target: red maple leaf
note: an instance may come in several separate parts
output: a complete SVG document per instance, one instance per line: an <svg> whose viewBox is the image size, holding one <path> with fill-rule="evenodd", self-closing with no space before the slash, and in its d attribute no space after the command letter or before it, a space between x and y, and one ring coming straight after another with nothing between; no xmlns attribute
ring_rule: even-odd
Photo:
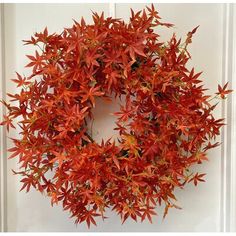
<svg viewBox="0 0 236 236"><path fill-rule="evenodd" d="M220 96L220 97L224 99L226 96L224 96L232 92L234 90L227 89L229 90L226 89L228 85L228 81L223 87L223 89L219 84L218 87L218 92L216 94Z"/></svg>
<svg viewBox="0 0 236 236"><path fill-rule="evenodd" d="M194 181L193 182L195 186L199 183L197 182L205 182L205 180L201 178L207 174L200 174L196 173L194 176L194 177L191 178L188 182Z"/></svg>

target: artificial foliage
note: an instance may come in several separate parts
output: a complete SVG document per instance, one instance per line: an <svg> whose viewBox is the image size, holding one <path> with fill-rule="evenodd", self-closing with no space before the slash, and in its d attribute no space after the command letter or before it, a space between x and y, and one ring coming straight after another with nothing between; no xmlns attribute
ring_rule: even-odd
<svg viewBox="0 0 236 236"><path fill-rule="evenodd" d="M31 69L31 74L27 76L16 74L14 81L19 89L17 93L9 93L10 103L2 101L8 110L1 124L6 126L8 130L18 126L19 136L11 138L14 145L8 151L12 153L9 158L17 158L20 166L14 173L21 176L22 188L28 192L32 187L50 197L52 204L61 202L64 210L68 210L77 223L86 222L88 226L96 224L96 217L106 218L106 211L109 207L118 214L123 222L128 218L142 221L147 219L152 223L152 216L156 214L157 205L165 205L164 218L170 208L179 208L173 191L177 188L182 188L191 181L196 185L204 179L204 173L194 172L193 166L207 161L207 151L219 145L215 140L223 124L223 119L215 119L213 114L218 98L223 98L233 90L227 90L227 85L218 87L218 92L211 96L207 95L201 79L201 73L195 73L194 68L187 68L187 63L191 57L188 47L198 27L189 32L184 40L177 39L175 34L165 43L159 39L158 31L160 27L172 27L172 24L162 22L153 5L135 14L132 10L130 20L127 24L121 19L105 18L103 14L93 13L93 24L87 24L82 17L80 23L75 21L71 28L66 28L60 33L49 34L47 27L42 32L36 33L24 44L36 46L34 55L27 55L29 62L26 66ZM105 140L100 143L95 141L87 123L93 119L93 110L98 99L107 100L112 96L122 98L124 102L114 114L117 118L115 129L119 132L119 140Z"/></svg>

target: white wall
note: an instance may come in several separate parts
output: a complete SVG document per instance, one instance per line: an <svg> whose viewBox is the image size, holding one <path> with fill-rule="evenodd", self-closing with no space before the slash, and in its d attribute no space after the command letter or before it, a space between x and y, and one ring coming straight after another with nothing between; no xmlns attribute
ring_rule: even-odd
<svg viewBox="0 0 236 236"><path fill-rule="evenodd" d="M208 153L210 162L196 167L199 171L208 173L204 184L195 187L191 184L186 186L184 190L175 192L182 210L171 209L165 220L162 222L162 208L159 209L159 215L153 219L153 225L148 222L138 223L129 220L122 226L119 217L112 212L108 214L109 218L102 222L97 222L97 227L92 226L90 231L220 231L221 221L221 169L221 146ZM201 25L193 40L190 50L192 54L192 60L189 66L194 66L197 71L204 71L202 77L206 86L210 89L209 94L217 91L217 84L222 82L223 34L223 4L155 4L163 20L175 24L175 28L160 31L163 35L163 39L167 39L174 31L178 36L183 37L196 26ZM106 17L109 13L109 4L5 4L5 45L6 55L5 59L7 91L13 91L14 87L10 80L14 75L14 71L21 73L27 73L24 67L27 61L25 54L29 54L32 49L28 46L24 46L21 40L29 38L36 31L41 31L46 25L50 32L59 31L72 24L72 18L79 20L81 16L90 21L91 10L100 12L104 10ZM89 231L85 224L75 226L72 220L68 218L68 212L63 212L60 206L51 207L49 199L34 191L27 194L19 192L20 186L18 177L12 175L11 170L17 166L16 159L7 161L7 225L8 231ZM109 116L109 112L113 112L118 108L117 104L110 107L100 103L95 112L97 118L94 127L97 140L113 135L114 120ZM127 20L129 16L129 8L131 7L135 10L142 9L145 4L116 4L116 16ZM220 118L222 110L220 105L215 115Z"/></svg>

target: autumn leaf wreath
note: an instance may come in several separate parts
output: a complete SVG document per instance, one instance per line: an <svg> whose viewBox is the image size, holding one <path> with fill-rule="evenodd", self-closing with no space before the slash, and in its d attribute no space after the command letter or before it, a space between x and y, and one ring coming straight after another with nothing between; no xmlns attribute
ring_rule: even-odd
<svg viewBox="0 0 236 236"><path fill-rule="evenodd" d="M186 183L193 182L196 186L205 174L192 171L192 166L207 160L207 150L216 147L220 144L212 142L220 132L224 119L214 119L213 112L217 105L213 101L224 97L233 90L227 90L227 85L218 87L218 92L211 96L205 95L202 82L199 78L201 74L187 68L187 63L191 57L188 48L198 27L189 32L183 41L177 39L175 34L166 42L161 42L158 33L159 27L172 27L172 24L162 23L158 14L153 5L136 13L132 9L129 23L125 23L122 19L105 18L103 14L93 13L93 24L87 24L82 17L80 23L75 21L71 28L66 28L60 33L49 34L47 28L24 41L26 45L32 45L38 47L34 55L27 55L30 62L25 66L31 68L31 74L27 76L16 74L14 81L21 90L15 94L8 94L11 103L1 100L7 111L0 125L5 125L7 129L18 127L18 138L12 138L14 146L8 150L12 153L9 158L18 158L20 166L18 171L13 172L21 176L22 188L28 192L32 187L50 197L52 204L61 202L64 209L70 212L76 223L86 222L89 228L91 223L96 225L95 219L99 217L106 218L105 213L108 208L114 210L121 218L122 222L131 217L134 221L147 219L152 223L152 216L156 214L156 205L165 204L164 218L170 207L178 208L174 192L175 188L183 188ZM106 99L113 95L124 100L116 114L117 118L116 127L120 136L117 141L107 140L97 143L87 128L87 122L93 118L92 110L98 98Z"/></svg>

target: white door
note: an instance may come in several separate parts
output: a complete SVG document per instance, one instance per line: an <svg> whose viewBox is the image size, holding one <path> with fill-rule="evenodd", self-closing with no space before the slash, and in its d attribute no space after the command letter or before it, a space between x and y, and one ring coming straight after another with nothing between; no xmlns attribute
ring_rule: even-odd
<svg viewBox="0 0 236 236"><path fill-rule="evenodd" d="M163 208L158 209L158 216L153 218L153 225L146 221L141 224L128 219L122 226L118 216L113 212L108 213L109 218L104 221L97 221L97 227L93 225L90 229L84 224L76 226L67 212L63 212L60 205L51 207L49 199L34 190L27 193L19 192L20 186L19 176L13 176L11 170L18 168L16 159L1 162L2 179L1 193L2 201L1 208L2 227L8 231L122 231L214 231L235 230L235 215L231 214L231 209L236 206L229 205L233 182L229 164L235 163L229 158L233 155L232 146L233 140L229 140L234 132L230 132L233 126L229 129L224 129L223 135L217 139L224 144L209 152L210 161L196 167L199 171L207 173L206 182L195 187L191 184L187 185L184 190L177 190L176 195L183 210L171 209L163 222L162 218ZM168 39L174 31L179 37L185 37L188 31L199 25L201 25L194 37L190 49L192 57L189 67L194 66L196 71L204 71L202 76L205 85L213 94L217 89L217 84L221 84L231 79L233 64L229 61L232 55L229 53L233 46L231 36L233 17L231 10L232 6L221 4L155 4L157 10L164 21L176 24L174 28L160 31L163 39ZM75 4L8 4L2 5L2 30L1 39L4 43L2 48L3 54L2 60L5 82L2 81L2 93L13 92L15 88L11 80L15 71L22 73L27 73L24 66L28 61L24 54L30 54L34 49L28 46L23 46L22 39L28 39L35 31L40 31L47 25L49 32L60 32L63 28L72 25L72 19L80 20L83 15L86 21L91 22L91 10L100 13L104 11L106 17L112 13L117 17L128 20L131 6L134 10L142 10L146 4L132 4ZM114 120L109 117L109 113L117 108L115 104L113 107L106 107L95 112L98 120L94 127L98 140L102 137L106 138L113 134ZM216 117L227 116L226 109L231 112L232 98L224 106L220 105L215 113ZM6 158L6 148L2 139L1 158ZM9 139L6 147L12 146ZM11 132L11 136L17 136L16 132ZM229 118L228 120L229 126L232 125ZM4 171L7 173L4 178ZM101 132L106 129L106 133Z"/></svg>

